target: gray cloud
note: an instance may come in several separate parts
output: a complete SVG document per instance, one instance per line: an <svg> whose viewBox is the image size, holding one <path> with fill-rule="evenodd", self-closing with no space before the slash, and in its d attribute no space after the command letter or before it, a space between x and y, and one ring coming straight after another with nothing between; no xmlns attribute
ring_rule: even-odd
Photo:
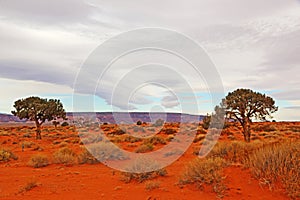
<svg viewBox="0 0 300 200"><path fill-rule="evenodd" d="M180 105L180 104L177 97L174 95L169 95L171 96L166 96L162 98L161 103L161 105L165 107L166 108L172 108L177 106Z"/></svg>
<svg viewBox="0 0 300 200"><path fill-rule="evenodd" d="M158 3L149 0L131 1L63 0L59 1L39 0L27 0L21 1L12 0L0 2L0 77L18 80L33 80L65 85L72 87L80 66L94 48L108 38L123 31L138 27L151 26L164 27L180 31L195 39L204 46L220 72L227 90L231 90L237 87L248 87L258 90L278 90L283 91L272 94L277 100L300 100L299 84L300 62L298 54L300 50L299 42L300 29L299 25L300 15L300 7L297 1L278 0L254 1L233 0L191 1L187 2L166 0ZM113 103L121 108L128 108L135 109L137 105L150 104L154 101L147 97L161 97L163 106L168 107L174 107L178 102L167 95L163 91L155 92L157 88L153 86L139 92L130 100L124 99L133 88L137 81L129 78L120 88L116 97L119 101ZM135 63L118 63L119 67L115 70L110 72L102 81L103 86L95 92L110 105L114 85L127 73L123 66L129 64L134 66L145 61L145 55L141 54ZM169 57L161 55L152 57L152 61L161 61L175 67L178 73L182 75L183 80L189 81L197 92L205 90L205 81L199 80L199 76L190 71L178 60L169 61ZM177 91L185 90L183 83L169 76L168 72L152 72L147 70L133 76L144 79L148 76L157 77L153 81L172 86ZM90 80L97 80L96 74L88 74ZM95 85L85 82L85 87L94 89ZM114 52L106 51L107 55Z"/></svg>
<svg viewBox="0 0 300 200"><path fill-rule="evenodd" d="M101 12L101 11L90 5L87 2L79 0L61 0L57 1L41 0L25 0L21 2L17 0L11 0L9 1L2 1L1 4L0 11L2 16L9 20L24 21L37 23L45 25L54 24L75 23L79 23L85 21L95 12Z"/></svg>

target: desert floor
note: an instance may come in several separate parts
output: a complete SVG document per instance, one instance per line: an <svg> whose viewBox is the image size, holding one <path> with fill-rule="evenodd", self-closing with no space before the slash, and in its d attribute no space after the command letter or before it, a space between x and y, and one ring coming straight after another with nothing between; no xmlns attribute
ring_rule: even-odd
<svg viewBox="0 0 300 200"><path fill-rule="evenodd" d="M32 199L132 199L224 199L299 199L299 169L295 169L294 165L287 171L277 169L260 171L254 167L260 165L262 153L257 152L266 148L266 152L286 147L292 144L296 144L293 151L292 163L299 163L300 122L266 122L252 124L252 139L249 145L244 142L240 127L236 124L232 124L223 130L217 144L212 152L202 160L222 158L222 166L215 172L214 168L201 172L205 175L205 179L198 178L187 180L190 175L196 173L189 173L195 160L199 160L197 153L201 146L218 136L214 136L205 139L207 131L197 124L181 124L171 123L167 124L161 129L150 124L136 125L124 125L126 130L122 131L117 125L102 125L101 127L94 125L89 128L77 128L73 126L57 127L47 125L42 128L42 140L35 140L35 127L27 125L12 126L8 124L1 124L0 130L0 199ZM183 153L174 150L174 155L184 153L175 162L165 168L165 174L152 174L144 178L112 169L99 162L95 161L86 151L83 144L98 143L103 142L103 138L97 136L97 132L102 131L110 140L126 151L145 153L158 150L171 141L181 127L188 132L196 132L196 137L187 150ZM149 130L152 134L157 133L154 139L136 139L129 134L148 134ZM277 170L282 174L275 178L271 176ZM34 156L44 158L39 160L33 160ZM61 152L69 152L67 156ZM283 164L290 161L284 160ZM180 145L181 141L175 141Z"/></svg>

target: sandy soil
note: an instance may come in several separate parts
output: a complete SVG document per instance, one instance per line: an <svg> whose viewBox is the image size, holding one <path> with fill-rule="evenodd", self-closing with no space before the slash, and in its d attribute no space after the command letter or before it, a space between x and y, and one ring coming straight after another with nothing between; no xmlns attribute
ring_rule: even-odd
<svg viewBox="0 0 300 200"><path fill-rule="evenodd" d="M52 126L42 128L43 139L39 141L35 140L34 135L34 128L25 126L13 127L1 125L0 130L0 146L11 150L14 154L18 156L18 160L14 160L7 162L0 162L0 199L6 200L11 199L20 199L24 200L29 199L104 199L145 199L149 200L160 199L181 199L219 199L209 186L200 191L195 185L190 185L178 186L179 177L185 168L185 164L198 157L193 152L194 147L200 144L195 143L176 161L171 165L166 168L168 174L164 177L158 177L150 181L154 181L160 184L158 188L151 190L146 189L147 181L141 183L134 181L127 183L121 180L121 172L112 169L100 163L96 164L75 164L71 166L66 166L62 164L51 164L42 168L34 168L27 165L31 156L40 153L47 155L50 159L54 152L59 149L62 142L79 154L81 150L80 145L80 140L77 136L77 133L68 128L59 127L56 131ZM261 184L258 179L253 178L249 170L237 164L225 168L223 172L227 189L224 195L223 199L260 199L264 200L273 199L289 199L280 183L276 184L275 188L271 190L268 186ZM276 129L282 133L287 133L288 137L300 137L295 132L288 133L288 126L300 127L300 123L276 123ZM242 136L238 128L234 127L228 130L235 138L235 140L242 140ZM255 133L260 140L264 140L264 131L257 130ZM26 142L32 142L31 147L25 148L23 152L21 143ZM27 190L23 190L30 182L34 182L37 186ZM129 148L126 142L120 145L134 152L134 147L132 144ZM230 142L227 135L225 133L219 140ZM158 144L154 150L161 148ZM28 133L31 137L23 137Z"/></svg>

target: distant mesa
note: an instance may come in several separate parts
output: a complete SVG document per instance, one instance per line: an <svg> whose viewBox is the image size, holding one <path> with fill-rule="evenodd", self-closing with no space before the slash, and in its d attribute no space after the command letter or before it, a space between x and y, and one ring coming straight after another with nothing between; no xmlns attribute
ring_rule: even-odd
<svg viewBox="0 0 300 200"><path fill-rule="evenodd" d="M27 122L27 121L26 119L22 120L21 121L18 117L8 114L4 114L0 113L0 122Z"/></svg>
<svg viewBox="0 0 300 200"><path fill-rule="evenodd" d="M83 117L91 115L95 115L100 122L112 123L116 123L115 119L114 118L114 114L118 115L118 121L124 123L129 123L136 122L140 120L144 122L151 122L150 113L146 112L132 112L130 113L130 117L128 117L128 113L125 113L119 112L113 114L112 112L98 112L94 113L84 112L76 112L78 113L67 112L67 117L69 121L73 121L73 116L75 115L78 117L82 116ZM201 121L204 117L204 115L195 115L176 113L159 113L153 112L155 113L151 113L151 117L155 118L156 119L163 119L166 117L165 121L168 122L190 122ZM17 117L9 114L1 114L0 112L0 123L11 122L26 122L29 120L21 120Z"/></svg>

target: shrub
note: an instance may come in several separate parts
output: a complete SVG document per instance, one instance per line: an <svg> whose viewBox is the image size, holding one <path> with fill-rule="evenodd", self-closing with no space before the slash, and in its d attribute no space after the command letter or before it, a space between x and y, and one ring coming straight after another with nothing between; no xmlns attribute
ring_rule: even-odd
<svg viewBox="0 0 300 200"><path fill-rule="evenodd" d="M138 125L142 125L142 121L139 120L139 122L138 120L136 124Z"/></svg>
<svg viewBox="0 0 300 200"><path fill-rule="evenodd" d="M124 139L125 142L128 142L133 143L142 141L142 139L140 138L135 137L128 135L130 136L126 136Z"/></svg>
<svg viewBox="0 0 300 200"><path fill-rule="evenodd" d="M145 144L149 143L155 145L160 144L164 144L162 145L166 144L166 141L163 137L159 136L152 136L154 137L147 138L144 143Z"/></svg>
<svg viewBox="0 0 300 200"><path fill-rule="evenodd" d="M133 129L134 132L140 132L144 133L146 131L141 127L136 127L136 125Z"/></svg>
<svg viewBox="0 0 300 200"><path fill-rule="evenodd" d="M26 148L30 148L35 145L35 143L30 141L25 141L22 143L22 147Z"/></svg>
<svg viewBox="0 0 300 200"><path fill-rule="evenodd" d="M166 169L162 168L160 168L160 166L156 161L142 157L138 157L134 162L130 163L130 165L126 168L127 172L124 172L120 175L122 175L121 180L127 183L133 181L131 180L135 180L140 183L145 181L151 179L155 178L159 176L164 176L168 175Z"/></svg>
<svg viewBox="0 0 300 200"><path fill-rule="evenodd" d="M80 164L86 164L84 163L91 164L95 164L100 162L88 151L88 150L84 148L82 152L79 154L78 159Z"/></svg>
<svg viewBox="0 0 300 200"><path fill-rule="evenodd" d="M19 192L21 193L24 192L29 191L38 186L38 184L36 180L34 179L30 179L32 180L27 181L26 185L22 187L21 187Z"/></svg>
<svg viewBox="0 0 300 200"><path fill-rule="evenodd" d="M17 156L14 155L11 151L6 149L1 149L0 147L0 162L6 162L11 160L12 159L16 160L18 159Z"/></svg>
<svg viewBox="0 0 300 200"><path fill-rule="evenodd" d="M221 169L226 166L226 163L224 159L220 158L213 158L203 159L197 158L191 162L187 165L185 170L182 174L179 180L179 184L194 184L200 189L204 189L204 184L211 185L212 185L213 191L219 193L217 194L221 196L225 190L225 185L223 184L223 180L222 176Z"/></svg>
<svg viewBox="0 0 300 200"><path fill-rule="evenodd" d="M47 156L42 154L38 154L33 156L32 156L29 161L28 164L30 166L36 168L44 167L48 165L49 163Z"/></svg>
<svg viewBox="0 0 300 200"><path fill-rule="evenodd" d="M155 121L154 126L156 127L165 125L164 124L164 120L160 119L159 119Z"/></svg>
<svg viewBox="0 0 300 200"><path fill-rule="evenodd" d="M69 123L68 122L64 122L60 125L63 127L69 126Z"/></svg>
<svg viewBox="0 0 300 200"><path fill-rule="evenodd" d="M210 153L209 152L208 157L219 157L224 159L232 163L242 163L242 164L246 163L249 159L250 154L256 149L262 146L263 145L260 141L255 141L251 143L247 143L240 141L234 141L230 143L223 142L217 143Z"/></svg>
<svg viewBox="0 0 300 200"><path fill-rule="evenodd" d="M168 129L162 130L166 133L165 134L169 135L177 133L177 131L176 130L171 128L166 128Z"/></svg>
<svg viewBox="0 0 300 200"><path fill-rule="evenodd" d="M300 177L300 164L299 160L300 154L300 143L298 142L295 143L291 142L285 142L281 143L277 143L263 146L262 148L258 149L251 154L247 165L251 170L252 174L258 179L263 180L271 185L277 181L281 181L286 189L289 196L296 199L300 197L300 185L299 181Z"/></svg>
<svg viewBox="0 0 300 200"><path fill-rule="evenodd" d="M160 182L156 181L149 181L145 182L145 189L149 191L156 189L160 187Z"/></svg>
<svg viewBox="0 0 300 200"><path fill-rule="evenodd" d="M118 129L112 131L110 134L115 135L122 135L126 133L126 132L121 129L118 128Z"/></svg>
<svg viewBox="0 0 300 200"><path fill-rule="evenodd" d="M143 153L148 152L153 150L154 148L153 144L149 143L145 143L147 144L143 144L136 149L135 152L138 153Z"/></svg>
<svg viewBox="0 0 300 200"><path fill-rule="evenodd" d="M128 158L126 154L119 148L113 144L108 142L102 141L101 143L88 145L86 147L89 151L96 159L100 161L111 160L124 160Z"/></svg>
<svg viewBox="0 0 300 200"><path fill-rule="evenodd" d="M73 150L67 147L63 147L65 148L62 148L58 150L53 154L54 160L55 163L60 164L68 165L72 165L76 163L76 155Z"/></svg>
<svg viewBox="0 0 300 200"><path fill-rule="evenodd" d="M271 124L263 124L261 125L257 125L252 127L252 130L257 131L272 132L277 130L275 126Z"/></svg>

